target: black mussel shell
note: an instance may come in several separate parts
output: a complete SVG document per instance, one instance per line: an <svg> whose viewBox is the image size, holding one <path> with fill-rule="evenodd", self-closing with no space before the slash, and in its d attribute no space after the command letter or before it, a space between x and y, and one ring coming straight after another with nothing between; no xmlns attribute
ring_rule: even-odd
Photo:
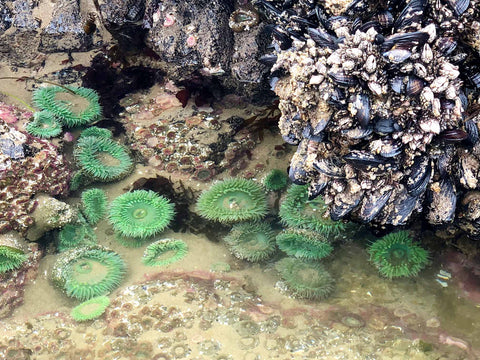
<svg viewBox="0 0 480 360"><path fill-rule="evenodd" d="M460 142L468 138L468 133L465 131L461 129L451 129L443 131L439 136L440 138L441 139L446 142Z"/></svg>
<svg viewBox="0 0 480 360"><path fill-rule="evenodd" d="M457 46L457 42L451 37L444 37L437 40L436 45L438 49L444 56L448 56L449 55L454 51Z"/></svg>
<svg viewBox="0 0 480 360"><path fill-rule="evenodd" d="M477 122L472 119L470 119L466 121L464 125L467 133L468 133L468 138L467 136L466 142L470 145L474 145L478 142L479 138L479 131L478 127L476 123Z"/></svg>
<svg viewBox="0 0 480 360"><path fill-rule="evenodd" d="M320 29L310 28L307 29L308 34L313 41L318 45L321 47L329 48L333 50L338 49L337 38L331 35Z"/></svg>
<svg viewBox="0 0 480 360"><path fill-rule="evenodd" d="M385 28L388 28L393 25L394 20L393 16L391 12L387 10L383 10L385 11L380 11L377 15L377 19L380 25Z"/></svg>
<svg viewBox="0 0 480 360"><path fill-rule="evenodd" d="M432 175L432 165L429 159L426 157L419 156L415 158L414 163L411 169L411 173L408 177L406 187L408 192L411 196L415 196L419 197L426 189Z"/></svg>
<svg viewBox="0 0 480 360"><path fill-rule="evenodd" d="M313 167L318 171L323 174L329 177L336 178L344 178L345 174L344 170L341 166L336 164L336 161L335 161L331 159L318 159L313 163Z"/></svg>
<svg viewBox="0 0 480 360"><path fill-rule="evenodd" d="M315 178L315 179L310 182L308 190L308 199L311 200L319 196L324 188L328 185L329 179L329 177L324 175L325 174L318 174Z"/></svg>
<svg viewBox="0 0 480 360"><path fill-rule="evenodd" d="M265 65L270 67L274 65L277 60L277 55L273 54L267 54L263 55L257 60L261 63Z"/></svg>
<svg viewBox="0 0 480 360"><path fill-rule="evenodd" d="M383 135L384 134L388 134L392 133L396 131L400 131L402 130L400 125L398 125L394 119L395 118L378 118L375 120L374 127L374 131L379 134Z"/></svg>
<svg viewBox="0 0 480 360"><path fill-rule="evenodd" d="M359 122L362 127L367 127L370 121L371 109L370 100L369 96L365 93L361 93L359 94L355 94L350 97L350 104L355 110L355 119Z"/></svg>
<svg viewBox="0 0 480 360"><path fill-rule="evenodd" d="M431 185L429 192L429 198L430 204L428 212L426 216L429 222L434 225L439 225L453 221L455 213L457 197L455 187L450 177L446 177L438 182Z"/></svg>
<svg viewBox="0 0 480 360"><path fill-rule="evenodd" d="M331 70L328 74L328 75L337 85L345 87L350 87L355 86L358 82L358 81L355 76L347 75L342 71L335 72Z"/></svg>
<svg viewBox="0 0 480 360"><path fill-rule="evenodd" d="M423 90L424 86L424 81L418 77L416 76L409 76L408 79L405 90L406 95L410 96L414 96L418 94Z"/></svg>
<svg viewBox="0 0 480 360"><path fill-rule="evenodd" d="M381 49L382 53L386 52L395 47L395 49L411 49L416 46L421 46L426 43L429 37L429 34L423 31L418 31L414 32L399 34L394 34L387 37L381 45Z"/></svg>
<svg viewBox="0 0 480 360"><path fill-rule="evenodd" d="M470 0L448 0L449 5L453 8L454 11L456 16L460 16L461 15L466 11L470 4Z"/></svg>
<svg viewBox="0 0 480 360"><path fill-rule="evenodd" d="M378 214L383 208L389 199L392 193L391 189L380 195L376 192L368 194L364 198L361 206L358 215L362 222L367 223L371 222Z"/></svg>
<svg viewBox="0 0 480 360"><path fill-rule="evenodd" d="M347 185L347 191L343 192L336 195L333 203L330 209L330 215L331 219L335 221L339 220L343 218L348 214L355 208L358 206L363 197L363 191L359 191L355 193L351 193L348 191L349 187Z"/></svg>
<svg viewBox="0 0 480 360"><path fill-rule="evenodd" d="M427 0L411 0L405 7L395 20L394 25L395 29L400 30L398 29L403 29L407 27L417 23L421 23L421 20L423 16L424 9L427 3Z"/></svg>
<svg viewBox="0 0 480 360"><path fill-rule="evenodd" d="M388 160L384 158L370 153L370 152L359 150L353 150L348 154L342 157L344 160L350 164L355 168L361 170L366 170L388 164Z"/></svg>

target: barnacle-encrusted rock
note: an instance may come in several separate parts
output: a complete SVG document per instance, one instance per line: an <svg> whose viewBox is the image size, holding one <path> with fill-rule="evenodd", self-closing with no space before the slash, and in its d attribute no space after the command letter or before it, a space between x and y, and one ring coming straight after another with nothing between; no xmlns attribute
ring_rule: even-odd
<svg viewBox="0 0 480 360"><path fill-rule="evenodd" d="M432 225L457 224L456 212L457 198L467 190L478 189L478 122L480 118L476 109L479 101L480 77L478 52L476 46L477 24L480 17L479 4L477 0L453 1L414 0L394 5L391 1L381 4L371 1L363 2L355 1L344 7L300 1L290 1L287 10L279 5L284 2L260 0L257 5L277 24L273 30L275 53L271 55L274 91L280 98L281 117L279 127L286 142L299 146L291 161L289 177L295 184L309 184L309 196L323 195L331 217L335 219L348 217L382 227L404 225L420 213Z"/></svg>
<svg viewBox="0 0 480 360"><path fill-rule="evenodd" d="M37 240L47 231L59 228L76 220L77 216L77 212L69 205L50 196L43 194L39 194L34 198L37 205L35 209L31 215L34 220L34 224L28 230L26 236L28 240L33 241Z"/></svg>
<svg viewBox="0 0 480 360"><path fill-rule="evenodd" d="M70 174L63 157L52 143L32 136L27 133L17 130L0 119L0 233L6 232L12 229L24 233L35 222L31 215L37 203L33 196L39 192L53 196L67 194ZM19 117L26 118L30 113L18 111Z"/></svg>

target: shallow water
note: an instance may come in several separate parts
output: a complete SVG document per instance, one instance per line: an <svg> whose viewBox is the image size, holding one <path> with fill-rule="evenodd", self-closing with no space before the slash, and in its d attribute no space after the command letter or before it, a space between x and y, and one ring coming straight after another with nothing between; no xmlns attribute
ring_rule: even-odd
<svg viewBox="0 0 480 360"><path fill-rule="evenodd" d="M183 239L189 247L189 254L179 262L160 268L145 267L140 261L144 248L126 248L115 241L108 223L103 220L96 229L99 242L117 251L128 263L128 273L120 288L109 295L113 303L99 320L77 324L69 317L70 310L79 303L68 298L49 283L47 274L56 254L49 254L41 260L39 277L27 287L24 304L15 311L11 318L4 320L0 333L0 353L4 358L59 359L182 359L305 359L314 358L339 359L476 359L476 349L480 347L480 324L478 320L478 307L457 295L453 278L445 289L434 280L442 265L435 261L415 279L383 280L369 262L362 239L355 242L340 244L325 263L336 280L336 288L332 296L323 301L296 300L289 297L273 267L273 260L260 265L247 263L233 257L221 241L216 242L188 233L165 232L159 238ZM106 186L109 197L115 197L121 190L121 184Z"/></svg>
<svg viewBox="0 0 480 360"><path fill-rule="evenodd" d="M189 233L167 231L156 237L180 239L187 243L189 251L185 258L168 266L157 268L145 267L140 260L147 245L137 248L126 248L115 240L111 226L104 219L95 229L99 243L119 253L128 265L128 271L120 287L109 295L112 303L103 316L97 320L79 324L73 321L69 313L79 302L64 295L48 281L49 272L57 256L53 245L47 247L47 254L40 262L38 277L27 286L23 305L17 308L9 318L3 319L0 331L0 359L231 359L235 360L292 359L475 359L480 357L480 319L478 306L465 298L458 286L455 276L442 287L437 281L437 273L446 266L436 256L417 278L388 280L379 276L377 269L369 263L366 248L372 236L361 232L354 236L355 240L336 244L334 253L323 262L336 280L335 290L328 299L320 301L306 301L290 297L274 268L274 263L281 255L261 264L252 264L233 258L221 238L226 234L219 231L215 239ZM251 167L259 163L266 163L266 168L286 168L291 153L280 159L271 153L274 144L282 144L281 136L267 133L252 155ZM98 186L105 190L110 201L126 191L136 179L152 176L152 169L138 165L134 174L120 182ZM180 116L170 109L162 115L174 119ZM207 185L193 182L189 185L200 190ZM80 200L73 196L67 201L73 204Z"/></svg>

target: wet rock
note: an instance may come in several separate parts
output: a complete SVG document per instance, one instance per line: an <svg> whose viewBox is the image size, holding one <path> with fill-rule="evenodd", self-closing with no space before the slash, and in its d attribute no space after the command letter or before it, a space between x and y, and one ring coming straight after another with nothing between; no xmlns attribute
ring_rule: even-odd
<svg viewBox="0 0 480 360"><path fill-rule="evenodd" d="M0 25L0 61L5 61L17 65L26 65L38 54L34 50L38 48L39 40L37 31L41 24L34 18L33 13L35 2L31 1L17 0L9 4L5 2L0 2L0 17L2 25Z"/></svg>
<svg viewBox="0 0 480 360"><path fill-rule="evenodd" d="M229 17L233 9L233 1L217 1L195 0L187 2L180 2L169 0L160 3L152 2L147 5L145 13L144 24L145 28L149 29L145 42L161 59L171 65L168 72L175 79L198 70L207 76L220 76L225 73L228 67L233 50L233 34L228 25Z"/></svg>
<svg viewBox="0 0 480 360"><path fill-rule="evenodd" d="M80 7L79 0L63 0L55 3L51 21L41 33L41 39L39 51L47 53L53 52L70 51L87 51L92 45L92 37L86 34L83 28L83 22L80 13Z"/></svg>
<svg viewBox="0 0 480 360"><path fill-rule="evenodd" d="M5 0L0 0L0 34L11 27L12 21L12 15L11 10L7 7L6 2Z"/></svg>
<svg viewBox="0 0 480 360"><path fill-rule="evenodd" d="M126 49L136 49L138 50L142 48L145 35L147 30L143 28L142 20L145 12L145 0L113 0L101 5L101 11L105 27L119 43L120 47Z"/></svg>
<svg viewBox="0 0 480 360"><path fill-rule="evenodd" d="M77 212L69 205L50 196L44 194L40 194L35 197L37 206L31 215L34 220L34 224L29 228L26 236L29 241L37 241L47 231L59 228L73 221L77 218Z"/></svg>

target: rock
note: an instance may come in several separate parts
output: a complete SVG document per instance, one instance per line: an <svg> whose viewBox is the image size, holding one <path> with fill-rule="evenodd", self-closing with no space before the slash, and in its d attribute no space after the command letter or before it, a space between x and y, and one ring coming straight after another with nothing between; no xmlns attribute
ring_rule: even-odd
<svg viewBox="0 0 480 360"><path fill-rule="evenodd" d="M83 28L83 22L80 13L80 9L79 0L63 0L55 3L51 21L41 34L41 41L39 47L39 51L47 53L65 51L87 51L92 45L92 37L86 34Z"/></svg>
<svg viewBox="0 0 480 360"><path fill-rule="evenodd" d="M77 216L77 212L69 205L50 196L43 194L36 195L37 207L31 215L34 220L34 224L28 229L26 237L31 241L36 241L46 232L63 226L75 220Z"/></svg>

